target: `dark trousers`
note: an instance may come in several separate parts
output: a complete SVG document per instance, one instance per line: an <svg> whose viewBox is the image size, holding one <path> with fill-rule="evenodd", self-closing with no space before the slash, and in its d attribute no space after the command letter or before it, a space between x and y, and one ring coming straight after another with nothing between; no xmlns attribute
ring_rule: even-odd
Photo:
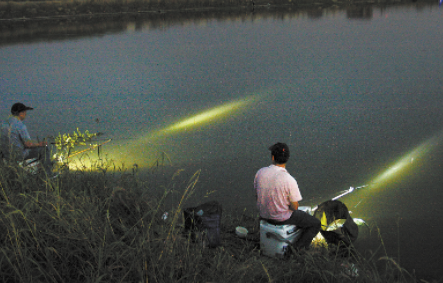
<svg viewBox="0 0 443 283"><path fill-rule="evenodd" d="M300 228L302 228L302 233L299 239L294 243L294 247L296 250L303 249L308 249L313 239L319 232L321 228L321 224L320 220L309 214L301 210L296 210L298 211L293 211L291 217L283 222L279 222L279 224L284 225L295 225Z"/></svg>

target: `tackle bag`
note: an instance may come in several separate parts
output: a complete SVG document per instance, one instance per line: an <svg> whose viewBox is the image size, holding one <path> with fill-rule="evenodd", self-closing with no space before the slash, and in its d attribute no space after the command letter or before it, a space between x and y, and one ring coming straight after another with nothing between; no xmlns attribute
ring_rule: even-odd
<svg viewBox="0 0 443 283"><path fill-rule="evenodd" d="M215 201L211 201L200 205L196 207L192 207L184 209L185 234L190 234L191 238L194 242L201 240L203 242L203 246L207 246L212 248L221 245L220 230L220 225L222 213L222 207L219 203Z"/></svg>
<svg viewBox="0 0 443 283"><path fill-rule="evenodd" d="M338 244L341 242L348 246L357 239L358 235L358 226L353 220L349 213L349 211L345 204L337 200L330 200L320 204L314 213L314 217L320 220L322 225L320 232L327 242L333 244Z"/></svg>

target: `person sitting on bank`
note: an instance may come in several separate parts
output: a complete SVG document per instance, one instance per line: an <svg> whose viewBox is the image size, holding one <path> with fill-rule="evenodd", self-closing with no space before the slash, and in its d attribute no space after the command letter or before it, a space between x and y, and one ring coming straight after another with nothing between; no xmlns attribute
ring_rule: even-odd
<svg viewBox="0 0 443 283"><path fill-rule="evenodd" d="M321 228L321 221L302 210L298 210L299 202L302 198L297 182L286 170L286 164L290 156L290 152L288 146L284 143L276 143L270 147L272 163L270 166L262 168L256 173L254 184L256 190L257 202L257 206L260 214L260 218L274 225L295 225L303 230L299 239L293 245L296 250L309 249L311 243L313 239L319 232Z"/></svg>
<svg viewBox="0 0 443 283"><path fill-rule="evenodd" d="M15 103L11 108L11 114L6 122L2 123L1 140L1 145L3 157L8 160L21 161L36 158L41 162L48 176L52 176L52 163L50 157L51 152L48 147L48 143L44 141L40 142L34 142L32 141L26 126L23 122L27 115L27 111L34 109L21 103Z"/></svg>

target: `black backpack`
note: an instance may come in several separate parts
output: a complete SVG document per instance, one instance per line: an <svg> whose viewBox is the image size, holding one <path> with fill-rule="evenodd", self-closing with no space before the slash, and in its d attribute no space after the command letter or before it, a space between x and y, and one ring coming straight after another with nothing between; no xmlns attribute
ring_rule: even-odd
<svg viewBox="0 0 443 283"><path fill-rule="evenodd" d="M201 240L204 247L207 246L213 248L221 245L220 232L220 225L222 213L222 206L216 201L212 201L200 205L196 207L187 208L183 211L184 215L185 229L185 233L190 234L191 238L194 242Z"/></svg>

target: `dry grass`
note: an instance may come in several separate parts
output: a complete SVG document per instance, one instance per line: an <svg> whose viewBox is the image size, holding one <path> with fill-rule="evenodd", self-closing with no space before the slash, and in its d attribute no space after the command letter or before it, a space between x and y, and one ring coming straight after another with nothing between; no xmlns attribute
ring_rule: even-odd
<svg viewBox="0 0 443 283"><path fill-rule="evenodd" d="M365 258L352 249L320 248L302 255L294 254L285 260L264 257L260 255L257 217L253 215L224 215L222 219L222 246L212 249L205 248L198 242L193 242L182 231L182 211L186 206L187 200L191 198L200 173L196 172L187 183L179 182L175 174L168 185L149 189L147 180L143 180L136 171L100 164L93 170L86 168L82 171L66 172L60 179L48 180L42 175L30 176L19 168L0 166L0 228L1 233L0 278L2 282L305 282L416 282L415 278L404 270L392 259L387 256L381 259ZM165 222L161 217L165 209L165 201L170 194L180 194L182 199L173 207L168 207L170 217ZM246 239L241 239L235 236L234 230L237 225L246 226L252 235ZM358 268L358 278L349 272L352 265ZM383 263L383 273L379 272L377 265Z"/></svg>

